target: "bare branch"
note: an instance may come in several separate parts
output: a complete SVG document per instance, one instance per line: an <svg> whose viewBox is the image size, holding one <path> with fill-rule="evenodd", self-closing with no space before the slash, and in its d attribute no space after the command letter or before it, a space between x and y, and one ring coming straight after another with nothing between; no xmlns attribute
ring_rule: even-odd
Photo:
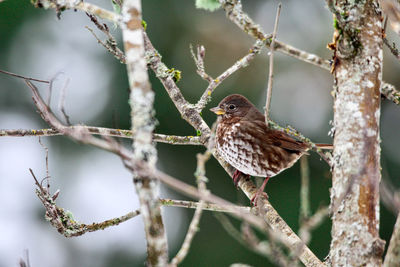
<svg viewBox="0 0 400 267"><path fill-rule="evenodd" d="M178 207L196 209L200 204L199 202L180 200L164 199L160 199L160 203L164 206ZM208 203L204 203L202 209L205 210L219 212L230 213L233 209L237 209L242 212L250 212L251 208L247 206L238 206L236 205L232 207L228 210L216 204L207 202Z"/></svg>
<svg viewBox="0 0 400 267"><path fill-rule="evenodd" d="M309 243L311 239L311 232L321 224L325 218L327 218L329 211L328 207L322 207L314 214L310 217L309 217L305 220L303 220L301 226L299 230L299 235L301 239L305 244L309 244Z"/></svg>
<svg viewBox="0 0 400 267"><path fill-rule="evenodd" d="M260 242L256 236L252 233L250 227L246 224L242 224L242 232L238 231L233 225L227 216L219 213L215 213L214 215L228 234L239 243L244 247L254 252L271 260L276 263L280 266L288 266L288 261L282 251L277 249L273 250L269 242L265 241ZM278 252L275 255L274 252Z"/></svg>
<svg viewBox="0 0 400 267"><path fill-rule="evenodd" d="M265 119L266 125L269 125L269 114L271 102L272 93L273 77L274 56L274 47L277 31L278 26L281 7L281 3L279 3L277 10L275 21L274 28L271 41L271 45L269 55L270 55L269 66L269 73L267 91L266 99L265 114Z"/></svg>
<svg viewBox="0 0 400 267"><path fill-rule="evenodd" d="M67 125L71 125L70 119L65 110L65 98L66 90L68 86L70 80L69 77L66 81L64 86L61 91L61 94L59 102L59 108L61 111L64 117L67 124Z"/></svg>
<svg viewBox="0 0 400 267"><path fill-rule="evenodd" d="M271 44L271 39L272 35L266 35L260 27L259 25L255 24L251 18L243 11L240 0L219 0L219 1L226 12L227 17L231 20L240 28L245 32L250 35L256 39L265 41L265 45L270 48ZM296 58L305 62L313 64L328 70L330 69L330 65L329 61L321 58L316 55L308 53L281 42L275 40L275 49L280 52Z"/></svg>
<svg viewBox="0 0 400 267"><path fill-rule="evenodd" d="M0 73L3 73L14 77L21 78L25 80L35 81L43 83L50 83L50 81L37 79L33 78L31 78L20 75L10 72L2 70L0 70Z"/></svg>
<svg viewBox="0 0 400 267"><path fill-rule="evenodd" d="M75 125L73 126L65 126L64 128L71 130L85 131L91 134L103 136L117 137L124 138L132 138L132 130L126 130L107 128L90 126L80 125ZM37 129L39 130L31 129L0 129L0 137L13 137L36 136L50 136L63 135L63 133L56 129ZM158 142L177 145L202 145L200 141L200 137L194 136L182 136L159 134L153 134L153 141Z"/></svg>
<svg viewBox="0 0 400 267"><path fill-rule="evenodd" d="M58 232L66 237L70 237L79 236L84 234L88 232L91 232L99 230L103 230L111 226L115 226L132 218L140 214L140 209L133 212L130 212L125 215L111 219L98 223L93 223L89 225L77 222L73 217L72 213L69 211L59 207L56 204L56 199L59 193L59 191L52 195L51 195L49 190L50 186L45 188L39 183L32 170L29 169L33 177L38 188L36 190L36 194L43 204L46 210L46 220L50 222L52 226L56 228Z"/></svg>
<svg viewBox="0 0 400 267"><path fill-rule="evenodd" d="M122 17L118 14L114 12L103 9L96 5L89 3L81 1L74 1L70 0L66 1L56 0L35 0L31 2L33 2L36 7L43 8L47 9L50 8L58 10L69 9L80 10L99 17L106 20L119 24L122 22Z"/></svg>
<svg viewBox="0 0 400 267"><path fill-rule="evenodd" d="M399 36L400 34L400 3L396 1L392 0L381 0L380 2L385 13L388 15L391 26L394 32L396 32Z"/></svg>
<svg viewBox="0 0 400 267"><path fill-rule="evenodd" d="M156 51L148 37L146 33L143 33L145 45L147 61L150 67L154 72L163 85L174 104L184 120L185 120L197 130L200 135L200 139L203 145L209 140L210 129L203 119L200 115L198 111L193 105L186 101L180 90L177 86L171 75L171 73L165 64L161 60L161 55Z"/></svg>
<svg viewBox="0 0 400 267"><path fill-rule="evenodd" d="M227 78L240 69L248 66L250 62L255 56L261 52L261 48L264 46L264 42L257 40L256 42L250 50L248 54L237 61L229 68L226 70L215 79L211 81L203 94L195 106L199 113L207 104L211 99L211 95L218 85L219 85Z"/></svg>
<svg viewBox="0 0 400 267"><path fill-rule="evenodd" d="M181 248L176 255L172 260L170 266L177 266L186 256L189 251L191 243L197 231L201 216L204 204L204 200L200 200L198 207L196 209L188 230ZM205 165L206 161L210 158L211 152L207 151L203 154L197 154L197 168L195 174L198 187L200 194L208 194L206 187L206 181L208 180L205 175Z"/></svg>
<svg viewBox="0 0 400 267"><path fill-rule="evenodd" d="M386 256L383 263L383 267L390 267L399 266L400 264L400 214L399 212L394 228L393 233L391 237Z"/></svg>
<svg viewBox="0 0 400 267"><path fill-rule="evenodd" d="M201 78L205 80L210 83L211 82L213 81L213 78L206 73L205 70L204 64L205 50L204 46L197 46L197 54L194 53L192 45L190 45L190 50L192 57L195 62L196 68L197 68L197 72Z"/></svg>
<svg viewBox="0 0 400 267"><path fill-rule="evenodd" d="M309 218L311 212L310 211L309 190L309 171L308 158L304 156L300 158L301 178L300 199L300 215L299 217L300 225L306 220Z"/></svg>
<svg viewBox="0 0 400 267"><path fill-rule="evenodd" d="M384 173L380 185L380 198L383 203L389 211L390 210L393 214L397 215L400 211L400 194L399 192L388 179L387 174Z"/></svg>
<svg viewBox="0 0 400 267"><path fill-rule="evenodd" d="M124 64L126 63L126 59L124 53L118 48L116 39L112 36L106 23L102 24L97 20L96 16L90 14L86 12L86 14L100 31L101 31L107 36L107 40L104 42L99 39L96 35L92 29L86 26L85 28L89 30L98 42L100 44L104 47L116 58L122 63Z"/></svg>
<svg viewBox="0 0 400 267"><path fill-rule="evenodd" d="M259 26L255 24L252 20L242 9L241 4L239 0L219 0L222 6L225 10L228 18L234 22L235 24L245 32L255 38L259 40L264 40L266 46L270 48L271 44L271 35L266 35ZM279 41L275 41L275 50L282 53L295 58L302 61L315 65L326 70L330 71L331 67L331 62L320 57L314 54L303 51L292 46ZM389 100L393 100L392 96L397 95L397 99L396 104L399 105L400 93L394 86L385 82L382 82L382 94L386 96ZM390 95L385 94L389 93Z"/></svg>
<svg viewBox="0 0 400 267"><path fill-rule="evenodd" d="M145 57L142 23L142 15L141 0L124 0L122 7L123 24L121 24L130 90L129 103L131 110L131 123L133 136L133 156L131 160L132 167L139 161L146 165L150 169L155 169L155 164L157 160L157 151L152 141L155 124L153 105L154 103L154 93L150 85ZM158 200L158 182L150 172L141 172L134 168L132 169L134 185L139 198L141 211L145 230L147 245L147 264L150 266L166 266L168 262L168 243L162 216L161 211L161 206Z"/></svg>

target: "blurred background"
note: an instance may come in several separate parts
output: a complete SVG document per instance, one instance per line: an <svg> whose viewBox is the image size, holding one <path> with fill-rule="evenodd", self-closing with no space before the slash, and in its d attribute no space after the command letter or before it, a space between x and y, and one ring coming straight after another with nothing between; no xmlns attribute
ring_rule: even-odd
<svg viewBox="0 0 400 267"><path fill-rule="evenodd" d="M106 127L130 128L126 69L98 43L84 26L95 28L84 13L71 11L63 12L59 21L54 10L34 9L29 0L21 1L5 1L0 3L0 69L39 79L55 79L51 106L57 111L61 89L68 83L65 100L72 123ZM32 168L37 177L45 178L45 151L34 137L0 137L0 267L17 266L19 259L29 253L31 266L143 266L145 262L145 242L141 218L137 217L116 227L68 239L60 235L44 218L44 209L35 194L34 182L27 168ZM247 53L254 41L225 17L224 11L209 12L195 8L194 1L176 0L145 0L143 4L143 17L147 24L147 31L154 45L159 51L168 67L182 70L182 78L178 85L187 99L192 102L196 101L208 85L196 74L195 65L190 56L189 45L203 44L206 48L205 69L214 78ZM48 137L41 140L49 149L49 166L52 190L61 189L57 204L72 212L76 220L86 223L99 222L139 208L138 200L129 174L116 156L94 148L76 143L64 137ZM333 142L328 135L332 118L332 77L327 71L276 52L271 117L282 125L290 124L316 142ZM325 47L332 37L332 16L322 0L285 1L281 12L278 39L293 46L329 59L332 53ZM181 266L228 266L239 261L255 266L274 266L265 259L237 243L222 227L212 213L205 211L201 220L200 231L195 237L190 252ZM0 129L34 129L47 128L32 104L30 91L22 80L0 74ZM268 59L266 50L248 66L227 79L215 92L212 103L203 111L203 116L210 125L216 118L208 109L214 106L227 94L242 93L261 109L264 105L268 71ZM270 181L266 189L271 202L280 214L294 230L298 230L299 208L300 168L298 164L285 171ZM399 188L400 140L400 107L386 100L382 101L382 164L384 177ZM190 184L195 184L196 153L203 152L205 148L157 144L159 169ZM195 131L182 119L156 77L150 72L152 86L156 94L155 106L158 122L156 133L183 135L195 135ZM311 177L310 195L312 210L329 203L330 173L327 164L312 152L309 158ZM233 185L231 179L212 158L207 164L208 187L212 193L241 205L249 205L249 201ZM166 225L171 258L175 255L181 244L194 211L166 206L163 210ZM242 0L245 11L267 32L271 32L278 1ZM321 260L328 254L331 222L327 218L322 225L314 231L310 247ZM400 88L399 64L385 47L384 80ZM388 242L395 222L395 216L382 204L380 236ZM160 194L164 198L188 199L161 185ZM108 25L121 45L121 33L114 25ZM92 2L111 10L111 1L102 0ZM398 43L400 39L389 31L388 38ZM46 86L38 84L43 95L47 94ZM241 222L231 219L238 228ZM96 31L101 40L106 37Z"/></svg>

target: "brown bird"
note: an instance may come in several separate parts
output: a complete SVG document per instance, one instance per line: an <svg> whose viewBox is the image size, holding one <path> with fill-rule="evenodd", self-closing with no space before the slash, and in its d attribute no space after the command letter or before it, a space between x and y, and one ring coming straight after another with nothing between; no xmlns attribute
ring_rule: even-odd
<svg viewBox="0 0 400 267"><path fill-rule="evenodd" d="M310 149L309 145L295 139L283 132L271 129L266 125L264 115L247 99L243 96L238 94L234 94L224 98L218 105L210 110L219 116L219 119L216 131L216 148L220 155L231 165L236 169L233 178L234 183L237 187L240 177L240 173L253 176L266 177L263 183L251 201L251 202L256 205L258 196L262 194L269 178L292 166L306 151ZM332 145L317 144L318 147L325 149L331 149Z"/></svg>

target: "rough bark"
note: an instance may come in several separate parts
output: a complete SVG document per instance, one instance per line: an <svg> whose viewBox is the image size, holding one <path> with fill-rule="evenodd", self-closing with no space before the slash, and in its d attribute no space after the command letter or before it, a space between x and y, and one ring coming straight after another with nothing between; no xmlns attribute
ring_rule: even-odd
<svg viewBox="0 0 400 267"><path fill-rule="evenodd" d="M383 242L379 237L379 183L381 178L380 167L380 137L379 130L380 108L380 89L382 81L382 23L382 15L377 1L365 1L332 0L327 2L335 17L335 25L336 29L333 43L329 45L334 51L334 64L332 68L335 82L333 93L335 97L334 106L334 156L333 183L331 193L332 213L332 237L330 259L332 266L381 266L384 246Z"/></svg>

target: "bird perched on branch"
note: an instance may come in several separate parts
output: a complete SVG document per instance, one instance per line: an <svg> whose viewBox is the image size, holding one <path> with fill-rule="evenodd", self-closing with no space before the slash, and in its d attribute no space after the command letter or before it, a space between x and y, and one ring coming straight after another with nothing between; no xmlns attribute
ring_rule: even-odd
<svg viewBox="0 0 400 267"><path fill-rule="evenodd" d="M256 205L259 195L263 193L265 186L270 178L293 165L310 148L309 144L297 140L282 131L270 129L266 124L264 115L247 99L243 96L238 94L234 94L224 98L218 106L209 110L220 116L216 131L216 148L220 155L232 166L236 169L233 178L233 182L237 186L240 179L240 173L247 175L265 177L264 182L250 202ZM317 144L317 146L323 149L331 149L333 145Z"/></svg>

